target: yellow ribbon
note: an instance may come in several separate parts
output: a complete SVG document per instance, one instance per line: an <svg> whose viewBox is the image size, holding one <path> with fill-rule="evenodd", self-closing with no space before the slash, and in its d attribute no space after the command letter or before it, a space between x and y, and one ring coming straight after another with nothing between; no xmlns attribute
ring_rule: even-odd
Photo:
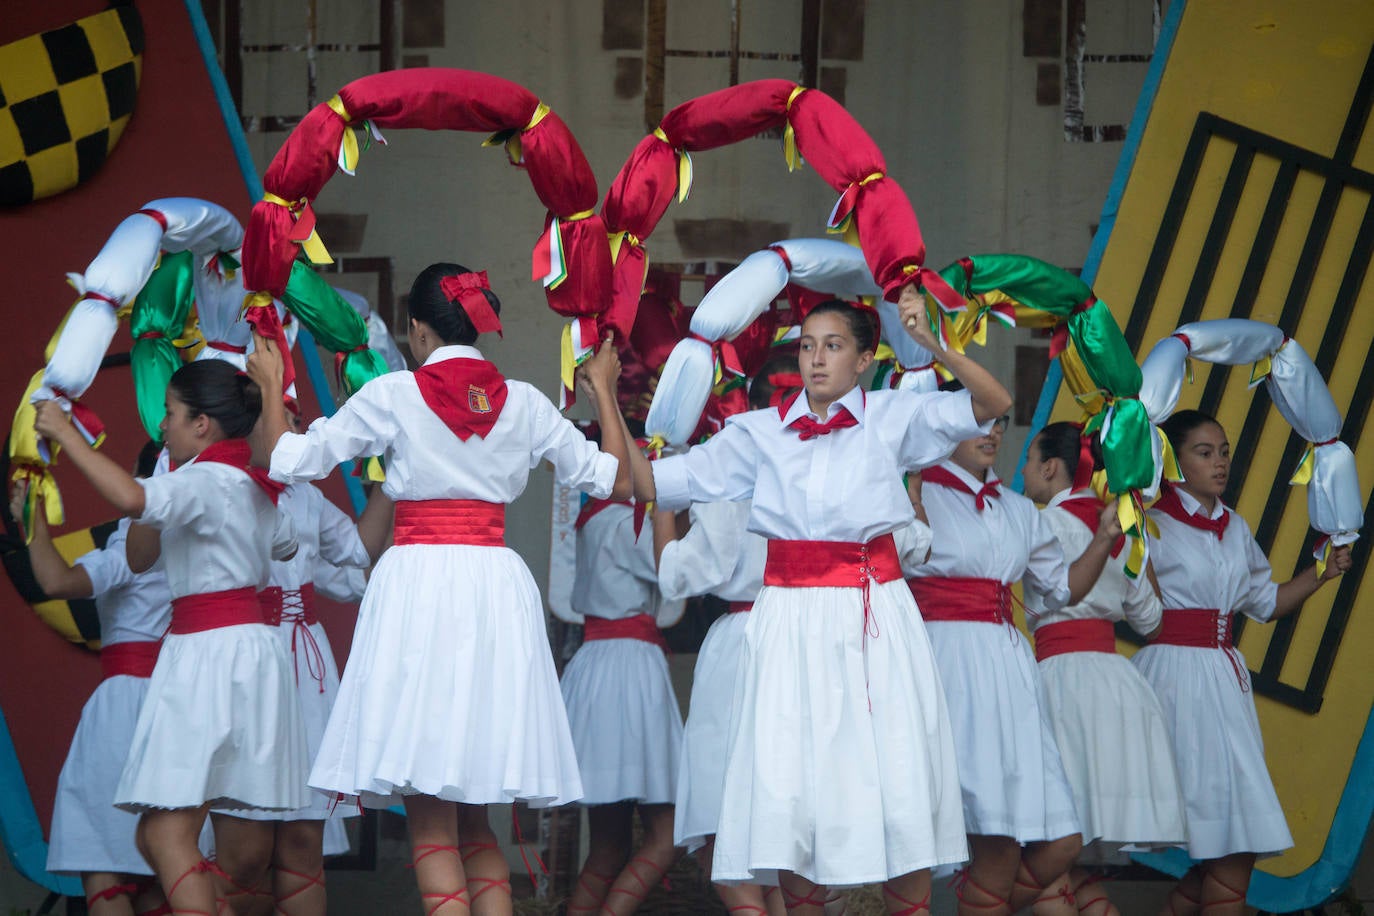
<svg viewBox="0 0 1374 916"><path fill-rule="evenodd" d="M572 336L572 322L564 325L561 337L560 352L560 379L566 391L575 391L575 369L593 355L594 350L589 348L579 357L574 351L574 346Z"/></svg>
<svg viewBox="0 0 1374 916"><path fill-rule="evenodd" d="M608 236L611 252L612 264L617 263L622 246L627 243L633 248L642 246L641 240L631 232L626 231L610 232Z"/></svg>
<svg viewBox="0 0 1374 916"><path fill-rule="evenodd" d="M338 115L346 127L341 138L340 161L341 167L350 175L354 173L360 160L360 148L356 134L350 127L353 121L339 95L336 94L325 104Z"/></svg>
<svg viewBox="0 0 1374 916"><path fill-rule="evenodd" d="M1160 436L1162 447L1162 473L1165 480L1176 483L1182 482L1184 478L1178 462L1176 454L1170 441L1163 431L1156 427L1156 431Z"/></svg>
<svg viewBox="0 0 1374 916"><path fill-rule="evenodd" d="M663 450L668 444L665 438L660 433L654 433L648 437L643 452L656 461L661 455Z"/></svg>
<svg viewBox="0 0 1374 916"><path fill-rule="evenodd" d="M797 146L794 128L788 117L783 136L783 146L784 156L789 172L793 172L800 168L803 163ZM806 91L806 87L796 86L789 95L786 105L786 110L790 115L790 109L796 98Z"/></svg>
<svg viewBox="0 0 1374 916"><path fill-rule="evenodd" d="M247 294L244 298L240 313L240 317L246 314L249 309L255 307L272 307L273 301L271 294L265 291L256 291Z"/></svg>
<svg viewBox="0 0 1374 916"><path fill-rule="evenodd" d="M378 457L369 457L364 461L363 472L366 481L379 483L385 481L385 472L382 463Z"/></svg>
<svg viewBox="0 0 1374 916"><path fill-rule="evenodd" d="M1333 546L1332 541L1328 537L1320 555L1316 557L1316 575L1319 583L1324 576L1330 557Z"/></svg>
<svg viewBox="0 0 1374 916"><path fill-rule="evenodd" d="M318 265L323 265L335 263L321 240L317 230L313 229L305 240L298 243L312 263ZM297 201L289 201L271 192L264 192L263 201L287 208L295 218L299 218L299 213L309 204L309 200L303 197Z"/></svg>
<svg viewBox="0 0 1374 916"><path fill-rule="evenodd" d="M678 187L677 200L680 204L688 198L693 181L693 167L690 153L684 148L674 148L678 158ZM651 134L670 146L672 145L662 127L654 128Z"/></svg>
<svg viewBox="0 0 1374 916"><path fill-rule="evenodd" d="M1290 485L1309 485L1313 477L1314 464L1315 443L1308 442L1304 450L1300 461L1290 479Z"/></svg>
<svg viewBox="0 0 1374 916"><path fill-rule="evenodd" d="M1248 387L1252 389L1258 385L1267 377L1272 373L1272 356L1264 356L1253 364L1251 370Z"/></svg>

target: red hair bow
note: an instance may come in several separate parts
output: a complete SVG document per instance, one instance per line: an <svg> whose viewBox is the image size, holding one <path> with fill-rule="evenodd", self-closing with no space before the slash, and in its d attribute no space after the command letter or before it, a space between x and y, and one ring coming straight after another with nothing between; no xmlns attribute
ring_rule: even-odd
<svg viewBox="0 0 1374 916"><path fill-rule="evenodd" d="M459 305L464 311L478 333L494 332L502 336L502 324L482 291L490 289L486 271L480 271L443 277L441 281L441 290L448 300Z"/></svg>

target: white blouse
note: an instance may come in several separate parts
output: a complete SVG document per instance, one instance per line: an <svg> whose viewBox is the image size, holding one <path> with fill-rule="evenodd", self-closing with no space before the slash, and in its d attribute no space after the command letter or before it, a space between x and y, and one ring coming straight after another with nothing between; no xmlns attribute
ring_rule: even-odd
<svg viewBox="0 0 1374 916"><path fill-rule="evenodd" d="M1099 579L1081 602L1048 611L1042 595L1032 587L1025 588L1025 601L1030 628L1071 620L1101 619L1115 622L1124 619L1142 636L1158 627L1162 617L1162 605L1144 573L1133 581L1125 575L1125 566L1130 546L1128 542L1117 557L1109 556ZM1059 507L1068 498L1096 495L1089 490L1074 492L1070 487L1055 495L1041 513L1043 521L1055 535L1069 564L1082 556L1092 542L1095 533L1067 510Z"/></svg>
<svg viewBox="0 0 1374 916"><path fill-rule="evenodd" d="M684 536L667 544L660 556L658 571L659 585L666 599L684 599L693 596L711 594L728 601L753 602L762 586L767 549L767 539L746 529L752 505L748 501L693 504L690 511L691 526Z"/></svg>
<svg viewBox="0 0 1374 916"><path fill-rule="evenodd" d="M1270 564L1243 518L1218 501L1210 518L1219 518L1222 513L1231 513L1230 521L1220 542L1212 533L1180 522L1157 510L1150 510L1150 516L1158 525L1161 536L1151 541L1151 558L1166 609L1189 608L1217 609L1226 613L1239 612L1262 623L1271 619L1276 608L1277 584L1273 582ZM1204 514L1199 502L1181 488L1175 490L1186 511L1193 515Z"/></svg>
<svg viewBox="0 0 1374 916"><path fill-rule="evenodd" d="M590 518L577 533L575 578L571 598L571 607L579 614L609 619L618 619L644 613L655 613L655 592L657 581L654 565L651 522L645 519L640 536L636 538L633 528L633 511L630 505L616 503L607 506Z"/></svg>
<svg viewBox="0 0 1374 916"><path fill-rule="evenodd" d="M171 611L167 577L160 563L144 573L134 574L127 563L126 542L130 519L122 519L103 547L84 554L75 561L87 574L91 582L99 620L102 647L127 642L160 640L169 627Z"/></svg>
<svg viewBox="0 0 1374 916"><path fill-rule="evenodd" d="M276 561L272 564L270 584L287 589L295 589L306 583L313 583L316 570L321 562L337 567L362 569L370 565L370 559L353 520L326 498L318 488L308 483L294 483L287 486L278 501L278 511L290 517L296 531L298 546L296 554L290 560Z"/></svg>
<svg viewBox="0 0 1374 916"><path fill-rule="evenodd" d="M261 589L268 585L271 559L290 556L296 545L294 528L287 516L278 513L274 504L246 472L221 463L192 461L170 473L137 482L145 489L145 508L137 522L161 531L161 553L172 598L246 587Z"/></svg>
<svg viewBox="0 0 1374 916"><path fill-rule="evenodd" d="M907 571L909 577L959 577L993 579L1009 585L1023 578L1027 587L1041 593L1044 608L1055 611L1069 601L1068 564L1054 532L1031 500L1001 485L998 498L988 498L982 511L977 510L974 495L925 481L921 489L923 503L934 536L929 561ZM985 483L949 460L939 464L977 492ZM999 480L993 471L987 471L987 483Z"/></svg>
<svg viewBox="0 0 1374 916"><path fill-rule="evenodd" d="M532 385L507 379L508 397L498 419L486 437L474 435L463 441L425 404L412 372L392 372L369 381L331 417L317 419L304 434L283 434L271 456L271 477L285 483L326 477L339 464L362 456L383 455L386 467L383 491L394 500L473 499L496 503L511 503L525 490L530 470L549 459L559 483L604 497L613 489L618 464L615 457L601 452ZM425 365L453 358L483 359L474 347L453 345L435 349Z"/></svg>
<svg viewBox="0 0 1374 916"><path fill-rule="evenodd" d="M753 499L748 529L768 538L865 542L910 524L915 519L901 479L902 471L926 468L950 454L960 441L985 433L992 423L977 424L967 392L920 393L907 390L888 390L865 393L856 386L832 406L832 415L842 405L858 420L858 425L805 441L785 425L804 415L814 416L805 393L796 399L783 419L775 406L735 415L715 437L684 454L653 462L658 502L662 508L678 510L700 503Z"/></svg>

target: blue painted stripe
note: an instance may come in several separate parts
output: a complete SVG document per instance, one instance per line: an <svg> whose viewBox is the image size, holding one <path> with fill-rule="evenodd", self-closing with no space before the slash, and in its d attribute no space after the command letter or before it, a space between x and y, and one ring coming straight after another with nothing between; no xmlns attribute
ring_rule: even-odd
<svg viewBox="0 0 1374 916"><path fill-rule="evenodd" d="M1101 212L1099 224L1083 266L1081 276L1085 283L1092 285L1116 222L1121 201L1138 153L1143 135L1187 0L1175 0L1169 5L1142 89L1136 104L1121 156ZM1031 440L1048 422L1062 385L1062 369L1057 359L1051 365L1037 403L1028 436L1020 454L1012 482L1013 489L1023 490L1023 472Z"/></svg>
<svg viewBox="0 0 1374 916"><path fill-rule="evenodd" d="M48 844L45 840L6 720L0 712L0 841L18 872L25 878L51 891L70 896L82 897L83 892L80 880L74 877L54 875L46 870Z"/></svg>
<svg viewBox="0 0 1374 916"><path fill-rule="evenodd" d="M239 167L252 201L258 201L263 196L263 186L252 161L239 114L235 107L224 76L219 66L215 44L202 10L199 0L185 0L185 4ZM298 350L305 363L312 388L325 416L332 416L337 409L313 338L303 327L298 337ZM360 480L352 475L350 465L340 465L340 472L355 511L361 513L365 503L365 497Z"/></svg>

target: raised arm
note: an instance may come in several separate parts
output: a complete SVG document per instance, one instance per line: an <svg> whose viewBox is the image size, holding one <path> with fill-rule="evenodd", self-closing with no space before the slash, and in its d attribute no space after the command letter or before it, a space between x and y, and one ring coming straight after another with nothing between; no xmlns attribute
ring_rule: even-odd
<svg viewBox="0 0 1374 916"><path fill-rule="evenodd" d="M1288 582L1278 585L1275 611L1272 619L1277 619L1291 615L1301 608L1305 601L1321 587L1324 583L1341 575L1351 568L1351 547L1346 545L1332 549L1331 557L1322 576L1318 577L1315 565L1308 567Z"/></svg>
<svg viewBox="0 0 1374 916"><path fill-rule="evenodd" d="M374 484L368 496L367 502L357 524L358 534L364 545L373 565L391 544L394 528L394 502L383 492L380 484Z"/></svg>
<svg viewBox="0 0 1374 916"><path fill-rule="evenodd" d="M999 418L1009 410L1012 404L1012 398L1005 388L984 368L965 355L943 349L929 329L923 296L914 284L909 284L901 289L898 305L903 324L910 336L920 345L931 352L934 358L952 372L970 394L975 417L979 423Z"/></svg>
<svg viewBox="0 0 1374 916"><path fill-rule="evenodd" d="M47 526L43 504L40 498L35 507L31 524L32 530L28 550L30 565L39 586L48 597L56 599L89 598L93 593L92 581L81 564L69 565L56 548ZM21 485L16 484L11 493L11 514L16 518L22 517L24 496Z"/></svg>
<svg viewBox="0 0 1374 916"><path fill-rule="evenodd" d="M35 405L35 429L39 435L60 446L66 453L71 462L93 485L101 496L112 504L120 514L136 518L141 516L145 507L145 491L130 474L110 458L92 449L72 423L64 410L54 401L43 401Z"/></svg>
<svg viewBox="0 0 1374 916"><path fill-rule="evenodd" d="M1083 600L1101 575L1110 552L1117 539L1122 534L1115 503L1111 502L1104 507L1092 540L1082 555L1071 564L1069 570L1070 604L1077 604Z"/></svg>
<svg viewBox="0 0 1374 916"><path fill-rule="evenodd" d="M275 340L263 337L253 330L254 351L247 356L247 375L256 383L263 394L260 428L264 453L263 458L264 463L270 463L270 457L282 435L290 430L283 399L271 394L283 391L283 357L277 348Z"/></svg>
<svg viewBox="0 0 1374 916"><path fill-rule="evenodd" d="M601 428L601 450L617 459L618 465L611 498L624 499L631 497L633 489L630 452L637 451L621 416L616 395L616 384L621 368L619 358L609 333L595 354L579 368L583 389L590 391Z"/></svg>

